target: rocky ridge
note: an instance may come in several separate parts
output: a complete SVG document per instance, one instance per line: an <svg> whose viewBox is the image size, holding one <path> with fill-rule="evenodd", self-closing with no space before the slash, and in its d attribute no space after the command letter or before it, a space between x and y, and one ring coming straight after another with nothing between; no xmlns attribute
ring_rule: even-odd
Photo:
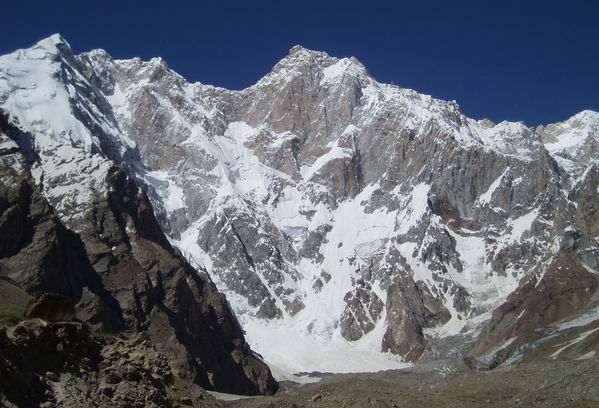
<svg viewBox="0 0 599 408"><path fill-rule="evenodd" d="M47 299L71 299L77 319L85 323L66 323L62 326L30 323L12 328L2 346L2 359L9 367L20 358L18 352L23 347L35 347L34 343L19 340L20 332L43 344L64 331L74 330L75 339L64 346L86 347L89 330L111 336L144 337L176 379L210 389L243 394L273 393L278 388L268 368L246 343L240 326L227 301L206 275L195 271L164 236L154 216L152 206L146 196L124 172L104 157L64 146L56 147L60 151L69 151L67 156L58 156L56 151L37 150L35 136L11 124L10 116L0 117L0 231L0 272L4 294L12 317L22 317L29 295L43 294L28 306L27 313L53 320L70 315L67 307L58 315L54 311L42 310ZM45 186L70 179L60 166L64 166L84 179L92 174L102 175L74 191L74 198L88 200L74 205L46 192ZM89 350L67 349L64 353L73 353L83 362L94 357ZM40 370L32 357L31 370ZM35 181L35 171L40 171L42 179ZM54 350L50 344L40 350ZM2 392L10 392L10 386Z"/></svg>

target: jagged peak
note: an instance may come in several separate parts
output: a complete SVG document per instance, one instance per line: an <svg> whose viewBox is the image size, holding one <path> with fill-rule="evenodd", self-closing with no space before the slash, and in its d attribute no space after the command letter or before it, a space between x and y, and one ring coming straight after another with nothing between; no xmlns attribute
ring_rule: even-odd
<svg viewBox="0 0 599 408"><path fill-rule="evenodd" d="M256 85L268 83L286 81L304 72L320 72L320 74L327 82L336 81L346 74L354 76L370 76L363 64L353 57L340 58L334 57L323 51L317 51L308 49L300 45L295 45L289 51L288 55L279 61L266 76L259 80Z"/></svg>
<svg viewBox="0 0 599 408"><path fill-rule="evenodd" d="M599 113L591 110L584 110L574 115L567 120L567 122L575 121L592 124L593 123L599 123Z"/></svg>
<svg viewBox="0 0 599 408"><path fill-rule="evenodd" d="M299 45L295 45L290 49L288 54L283 58L273 67L272 71L287 69L294 67L309 65L319 65L326 64L327 61L333 61L337 58L332 57L325 52L310 50Z"/></svg>
<svg viewBox="0 0 599 408"><path fill-rule="evenodd" d="M19 63L20 59L22 64L25 61L45 61L49 62L61 60L70 60L74 57L73 52L69 44L64 37L57 33L43 39L37 42L30 47L17 49L11 53L0 56L0 59L5 63Z"/></svg>
<svg viewBox="0 0 599 408"><path fill-rule="evenodd" d="M43 48L52 53L56 53L61 52L65 50L71 50L70 44L67 41L61 34L56 33L48 37L39 41L35 45L35 47L39 47Z"/></svg>
<svg viewBox="0 0 599 408"><path fill-rule="evenodd" d="M277 65L286 62L301 59L307 62L316 62L321 64L325 67L328 65L332 65L337 63L341 63L347 66L354 65L362 71L366 71L365 67L359 60L352 56L339 58L332 56L324 51L311 50L300 45L294 45L289 51L288 55L280 61Z"/></svg>
<svg viewBox="0 0 599 408"><path fill-rule="evenodd" d="M99 49L93 49L89 51L81 53L80 55L83 56L88 56L92 58L106 59L110 59L110 60L114 59L112 57L106 50L98 48Z"/></svg>
<svg viewBox="0 0 599 408"><path fill-rule="evenodd" d="M353 64L357 65L363 68L365 68L363 64L357 59L354 56L337 58L324 51L321 51L309 49L300 45L294 45L289 51L288 55L285 59L288 57L299 56L311 56L318 57L335 61L349 61Z"/></svg>
<svg viewBox="0 0 599 408"><path fill-rule="evenodd" d="M561 154L566 153L573 157L577 157L591 151L592 147L585 147L588 141L599 141L599 113L589 110L583 110L564 121L543 126L539 126L537 130L549 151L555 154Z"/></svg>
<svg viewBox="0 0 599 408"><path fill-rule="evenodd" d="M484 118L476 121L482 127L486 129L490 129L496 126L496 123L487 118Z"/></svg>
<svg viewBox="0 0 599 408"><path fill-rule="evenodd" d="M165 60L161 57L153 57L155 58L151 58L148 62L149 65L153 67L160 67L165 69L170 70L170 68Z"/></svg>
<svg viewBox="0 0 599 408"><path fill-rule="evenodd" d="M313 50L304 47L300 45L295 45L288 51L288 56L307 55L314 55L330 57L326 52Z"/></svg>
<svg viewBox="0 0 599 408"><path fill-rule="evenodd" d="M108 52L103 49L96 49L82 53L77 56L80 58L86 58L92 61L96 61L101 64L105 63L114 64L121 69L130 70L144 70L149 73L160 71L166 72L170 75L174 75L184 80L186 80L181 75L171 69L167 62L161 57L154 57L147 60L138 57L134 57L126 59L114 59Z"/></svg>
<svg viewBox="0 0 599 408"><path fill-rule="evenodd" d="M577 125L577 127L585 127L585 125L592 125L599 126L599 113L591 110L584 110L573 115L567 119L561 122L557 122L545 125L546 126L541 125L538 129L542 130L565 126Z"/></svg>

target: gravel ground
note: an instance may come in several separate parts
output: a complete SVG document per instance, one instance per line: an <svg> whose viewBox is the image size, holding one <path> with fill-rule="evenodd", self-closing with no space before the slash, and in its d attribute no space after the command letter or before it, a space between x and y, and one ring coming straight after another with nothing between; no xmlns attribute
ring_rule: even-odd
<svg viewBox="0 0 599 408"><path fill-rule="evenodd" d="M311 384L270 397L261 397L221 403L226 407L258 408L299 407L333 407L337 408L352 407L453 407L457 408L478 407L563 407L573 408L599 407L599 359L579 361L543 361L523 364L487 371L477 371L464 367L453 367L446 369L435 369L428 372L416 371L402 371L361 374L334 375L316 384Z"/></svg>

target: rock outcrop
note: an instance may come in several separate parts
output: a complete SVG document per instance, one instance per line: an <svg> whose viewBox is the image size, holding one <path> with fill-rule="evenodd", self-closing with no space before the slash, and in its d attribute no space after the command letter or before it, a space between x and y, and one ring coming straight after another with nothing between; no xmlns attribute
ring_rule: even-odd
<svg viewBox="0 0 599 408"><path fill-rule="evenodd" d="M206 408L220 406L211 396L191 381L181 379L169 364L169 355L160 353L145 333L115 336L96 336L86 324L78 322L46 322L40 319L29 319L12 326L0 323L0 404L4 407L67 407L98 406L115 408L122 407L166 407L185 406Z"/></svg>
<svg viewBox="0 0 599 408"><path fill-rule="evenodd" d="M48 293L42 293L29 301L26 307L24 314L25 318L39 318L49 322L56 322L71 321L75 315L75 310L73 300L65 296Z"/></svg>
<svg viewBox="0 0 599 408"><path fill-rule="evenodd" d="M591 316L597 312L598 301L597 292L599 281L597 275L588 271L574 255L564 252L539 276L534 276L524 282L521 287L508 296L505 302L494 311L492 316L466 357L466 361L473 366L483 368L493 368L511 359L520 360L525 351L541 347L542 343L560 334L562 342L573 334L580 335L598 324ZM546 330L557 322L575 321L560 327L558 323L554 330ZM576 318L584 314L586 311L591 319L576 322ZM576 327L577 331L567 331L567 336L561 335L560 331Z"/></svg>
<svg viewBox="0 0 599 408"><path fill-rule="evenodd" d="M85 177L102 176L77 190L79 197L89 189L85 206L57 201L63 198L48 194L49 185L64 179L60 166L74 163L55 156L46 162L38 156L37 145L27 151L28 142L34 138L2 116L0 144L4 149L0 155L0 229L5 232L0 237L0 272L3 279L8 279L31 295L40 295L31 302L27 310L27 317L41 317L47 321L68 320L73 311L64 305L71 301L75 305L75 316L99 332L118 334L144 333L157 351L164 355L175 376L209 389L242 394L266 394L276 392L277 386L268 368L250 349L244 338L242 330L225 297L202 271L196 271L167 240L154 217L152 206L146 196L125 173L107 159L74 150L71 158L80 165L74 170ZM36 181L34 172L41 167L49 176Z"/></svg>

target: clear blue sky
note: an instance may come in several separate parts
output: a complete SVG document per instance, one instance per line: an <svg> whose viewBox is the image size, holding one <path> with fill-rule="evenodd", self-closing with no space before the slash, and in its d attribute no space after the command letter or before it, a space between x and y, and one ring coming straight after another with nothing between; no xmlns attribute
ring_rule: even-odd
<svg viewBox="0 0 599 408"><path fill-rule="evenodd" d="M296 44L323 51L335 56L356 56L377 80L415 89L442 99L456 99L466 114L475 118L487 117L493 120L521 120L530 125L560 121L583 109L599 110L599 1L589 0L551 1L522 0L434 1L325 1L267 1L251 0L243 1L215 0L211 1L43 0L3 1L0 29L0 54L28 46L51 33L60 32L77 52L101 47L117 58L162 56L172 68L188 79L238 90L252 84L262 76Z"/></svg>

